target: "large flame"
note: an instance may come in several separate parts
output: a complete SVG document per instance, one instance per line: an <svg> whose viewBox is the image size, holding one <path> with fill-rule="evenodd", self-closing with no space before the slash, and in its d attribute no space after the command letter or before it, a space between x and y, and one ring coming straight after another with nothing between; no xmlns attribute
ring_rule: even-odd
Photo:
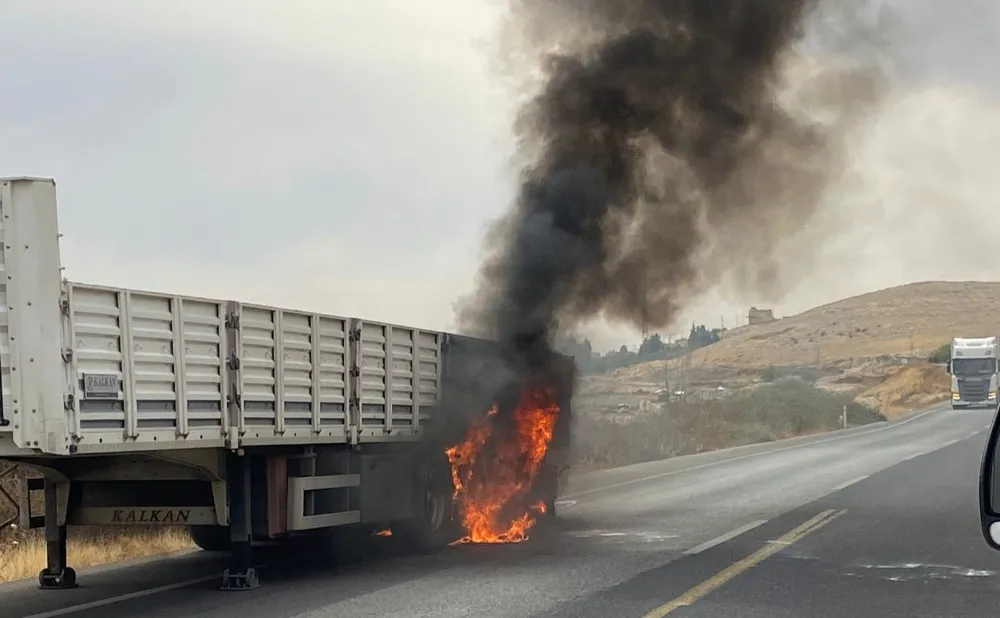
<svg viewBox="0 0 1000 618"><path fill-rule="evenodd" d="M550 445L560 409L550 389L528 389L513 413L514 431L508 436L494 431L493 421L498 410L495 405L484 420L470 427L464 441L447 449L455 491L455 500L459 507L466 535L454 543L511 543L524 541L536 520L532 512L545 512L544 503L525 504L525 494L531 488ZM488 453L481 461L478 457L488 445Z"/></svg>

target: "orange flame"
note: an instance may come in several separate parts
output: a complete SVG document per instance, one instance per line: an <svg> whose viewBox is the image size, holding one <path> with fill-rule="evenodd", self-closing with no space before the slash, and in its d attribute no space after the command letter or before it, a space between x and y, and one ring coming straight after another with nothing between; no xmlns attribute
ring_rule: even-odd
<svg viewBox="0 0 1000 618"><path fill-rule="evenodd" d="M392 536L392 532L391 529L383 529L385 530L381 530L374 533L374 536L380 536L385 537Z"/></svg>
<svg viewBox="0 0 1000 618"><path fill-rule="evenodd" d="M513 414L515 432L511 439L496 438L488 461L477 462L477 458L494 434L490 419L498 412L495 405L483 421L470 427L464 441L447 449L455 491L455 501L459 505L463 524L467 534L454 543L511 543L524 541L536 521L531 511L545 513L545 505L541 503L529 506L519 515L512 518L509 512L532 486L550 445L560 409L551 390L527 390Z"/></svg>

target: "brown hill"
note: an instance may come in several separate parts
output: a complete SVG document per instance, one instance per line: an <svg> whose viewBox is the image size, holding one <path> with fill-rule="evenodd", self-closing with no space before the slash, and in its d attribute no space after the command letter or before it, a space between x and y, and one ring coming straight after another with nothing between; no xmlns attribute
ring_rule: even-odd
<svg viewBox="0 0 1000 618"><path fill-rule="evenodd" d="M694 352L691 358L691 366L757 369L769 366L810 365L834 365L887 355L906 356L925 356L955 336L987 336L1000 333L1000 282L950 282L936 281L916 283L885 289L820 306L803 313L764 324L742 327L729 331L720 342Z"/></svg>

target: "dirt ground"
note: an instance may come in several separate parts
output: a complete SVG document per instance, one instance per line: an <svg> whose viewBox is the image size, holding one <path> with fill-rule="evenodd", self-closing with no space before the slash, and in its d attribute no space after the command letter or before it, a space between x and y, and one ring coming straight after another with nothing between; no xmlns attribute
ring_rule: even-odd
<svg viewBox="0 0 1000 618"><path fill-rule="evenodd" d="M937 403L948 400L950 393L950 378L942 366L926 363L918 365L889 367L881 381L867 388L855 399L879 410L890 420L897 418L910 412Z"/></svg>

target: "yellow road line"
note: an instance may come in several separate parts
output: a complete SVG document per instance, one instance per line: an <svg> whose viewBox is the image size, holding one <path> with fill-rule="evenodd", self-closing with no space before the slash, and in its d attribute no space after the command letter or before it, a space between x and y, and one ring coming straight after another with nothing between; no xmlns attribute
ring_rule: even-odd
<svg viewBox="0 0 1000 618"><path fill-rule="evenodd" d="M830 509L822 512L743 559L733 564L677 597L647 614L642 618L662 618L677 609L688 606L712 592L742 573L837 518L847 511Z"/></svg>

